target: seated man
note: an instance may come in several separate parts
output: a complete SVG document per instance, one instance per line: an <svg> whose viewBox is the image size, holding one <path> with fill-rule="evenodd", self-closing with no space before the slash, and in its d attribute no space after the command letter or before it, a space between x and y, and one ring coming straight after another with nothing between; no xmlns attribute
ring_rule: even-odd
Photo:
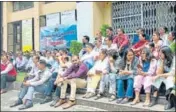
<svg viewBox="0 0 176 112"><path fill-rule="evenodd" d="M55 106L58 101L59 101L60 95L60 84L57 85L57 84L57 83L60 78L61 76L62 78L62 76L67 69L71 67L72 63L70 62L69 57L64 57L63 61L61 58L62 58L62 56L59 58L60 62L59 60L60 64L57 77L54 83L54 84L58 86L56 88L56 99L54 99L50 106Z"/></svg>
<svg viewBox="0 0 176 112"><path fill-rule="evenodd" d="M52 63L50 71L52 74L52 75L49 80L48 83L48 85L46 89L47 97L40 103L43 104L47 103L51 101L52 101L52 93L54 89L54 83L58 75L57 71L58 72L59 64L58 60L59 61L55 55L53 59L54 59L53 65ZM56 94L58 94L57 92Z"/></svg>
<svg viewBox="0 0 176 112"><path fill-rule="evenodd" d="M31 65L32 67L29 73L27 73L27 75L24 79L24 81L30 80L31 79L35 77L35 76L38 72L38 65L40 58L39 56L33 56L32 58L33 64Z"/></svg>
<svg viewBox="0 0 176 112"><path fill-rule="evenodd" d="M25 71L26 63L27 65L28 61L26 57L24 56L23 55L20 51L17 55L16 62L16 66L18 71Z"/></svg>
<svg viewBox="0 0 176 112"><path fill-rule="evenodd" d="M33 100L32 102L33 97L33 93L36 91L42 93L46 96L47 96L46 92L47 84L48 81L51 76L51 75L50 71L46 68L46 61L42 60L41 59L38 65L39 70L35 77L32 79L25 82L23 82L23 86L24 85L19 94L18 99L15 103L10 106L10 107L14 107L19 105L22 104L24 104L18 109L21 110L26 109L32 107L33 105ZM22 100L24 97L24 103Z"/></svg>
<svg viewBox="0 0 176 112"><path fill-rule="evenodd" d="M28 63L27 62L26 66L25 70L27 71L30 71L32 67L33 63L34 65L33 61L33 57L35 54L33 50L30 54L30 57Z"/></svg>
<svg viewBox="0 0 176 112"><path fill-rule="evenodd" d="M1 94L6 92L5 88L6 90L6 82L12 82L16 80L16 77L17 73L12 63L8 60L8 56L7 55L3 55L1 58L1 65L0 69L1 73Z"/></svg>
<svg viewBox="0 0 176 112"><path fill-rule="evenodd" d="M88 73L87 76L88 74L88 79L87 90L86 94L82 97L85 98L90 98L96 95L96 93L95 92L99 82L102 76L107 74L109 69L107 54L107 50L106 49L102 49L99 56L99 59Z"/></svg>
<svg viewBox="0 0 176 112"><path fill-rule="evenodd" d="M70 107L76 104L75 97L76 99L76 88L82 88L86 87L86 76L88 69L87 65L85 63L81 63L78 56L74 55L73 57L72 55L72 66L66 70L66 71L60 78L58 81L58 85L59 83L63 84L61 86L61 94L59 102L54 106L57 107L65 103L62 108L65 109ZM66 93L67 85L68 83L71 87L71 91L69 100L66 104Z"/></svg>

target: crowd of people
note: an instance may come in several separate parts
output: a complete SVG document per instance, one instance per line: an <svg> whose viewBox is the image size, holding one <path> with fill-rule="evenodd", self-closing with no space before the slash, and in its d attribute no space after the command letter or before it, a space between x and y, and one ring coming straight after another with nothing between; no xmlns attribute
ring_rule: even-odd
<svg viewBox="0 0 176 112"><path fill-rule="evenodd" d="M131 43L128 35L121 28L117 29L117 35L113 35L113 31L110 26L106 31L107 36L103 38L102 32L98 31L93 44L89 42L89 36L83 36L82 41L83 45L82 49L78 55L73 55L66 49L56 49L52 51L42 50L44 51L31 51L30 54L25 54L20 50L15 54L12 52L7 52L3 51L1 54L1 94L7 92L6 87L6 83L15 81L18 74L18 72L26 72L27 75L22 82L21 89L17 101L13 103L10 107L14 107L23 104L19 109L21 110L29 108L33 106L33 96L34 92L39 92L44 94L45 98L40 103L42 104L53 101L49 106L57 107L62 105L63 110L76 104L76 94L77 88L86 88L86 94L82 97L87 99L93 97L97 100L105 96L105 90L108 89L109 96L108 99L109 102L116 100L117 103L122 104L126 104L132 100L131 105L134 105L140 102L140 95L142 92L146 94L146 98L143 106L147 107L151 107L157 104L158 97L160 94L160 89L165 89L165 95L168 103L164 106L166 110L176 106L175 101L176 101L175 92L175 57L176 45L175 40L176 36L176 32L168 32L166 27L162 27L155 31L152 36L150 36L144 33L144 29L140 28L136 30L136 34ZM66 99L67 86L70 85L70 95L69 99ZM55 92L56 99L52 99L52 93ZM152 95L154 99L150 99Z"/></svg>

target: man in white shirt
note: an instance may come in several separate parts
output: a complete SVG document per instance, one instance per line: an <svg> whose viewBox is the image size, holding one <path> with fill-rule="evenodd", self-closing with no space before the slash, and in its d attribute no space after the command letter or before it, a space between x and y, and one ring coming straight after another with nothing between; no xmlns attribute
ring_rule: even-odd
<svg viewBox="0 0 176 112"><path fill-rule="evenodd" d="M33 61L33 57L35 54L33 50L30 54L30 57L25 69L27 70L25 71L30 71L32 67L33 63L34 65Z"/></svg>
<svg viewBox="0 0 176 112"><path fill-rule="evenodd" d="M86 48L86 52L81 58L81 62L85 63L88 67L88 69L92 68L93 64L94 66L95 56L95 52L93 50L94 46L92 45L94 44L88 43L87 42L86 46L85 50Z"/></svg>
<svg viewBox="0 0 176 112"><path fill-rule="evenodd" d="M96 34L96 36L95 40L98 39L100 39L103 45L105 44L105 38L106 37L102 36L102 32L100 31L99 30Z"/></svg>
<svg viewBox="0 0 176 112"><path fill-rule="evenodd" d="M23 55L20 51L17 55L16 62L16 66L18 71L25 71L25 68L28 62L27 58L24 56Z"/></svg>
<svg viewBox="0 0 176 112"><path fill-rule="evenodd" d="M39 56L33 56L32 58L33 64L31 65L32 67L29 73L27 73L27 77L25 77L24 81L30 80L30 79L34 78L36 74L37 74L39 69L38 70L38 66L40 58Z"/></svg>
<svg viewBox="0 0 176 112"><path fill-rule="evenodd" d="M107 37L106 39L105 37L105 44L107 44L103 46L103 50L104 49L110 50L113 49L118 51L117 48L118 50L117 44L113 44L113 39L111 37Z"/></svg>
<svg viewBox="0 0 176 112"><path fill-rule="evenodd" d="M95 55L94 55L96 59L96 61L98 57L100 52L101 52L103 45L102 44L102 40L100 38L96 38L95 43L94 41L95 45L95 48L94 46L93 52L95 52Z"/></svg>
<svg viewBox="0 0 176 112"><path fill-rule="evenodd" d="M19 97L18 95L18 100L12 105L9 107L13 107L23 104L19 109L20 110L26 109L32 107L33 105L33 100L32 102L33 96L33 94L35 91L40 92L44 94L46 96L45 92L46 93L47 92L46 88L47 88L48 81L52 74L51 73L46 67L46 61L44 60L40 60L38 67L39 69L38 74L32 79L25 82L23 82L23 86L24 85L20 92ZM22 100L24 97L24 103Z"/></svg>

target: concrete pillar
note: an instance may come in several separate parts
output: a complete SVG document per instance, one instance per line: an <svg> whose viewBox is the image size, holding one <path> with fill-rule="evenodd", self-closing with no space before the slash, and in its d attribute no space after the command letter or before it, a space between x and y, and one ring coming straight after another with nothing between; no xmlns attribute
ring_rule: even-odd
<svg viewBox="0 0 176 112"><path fill-rule="evenodd" d="M34 2L34 49L38 51L39 49L39 45L40 45L39 41L40 37L40 25L39 21L40 17L40 3L42 2Z"/></svg>
<svg viewBox="0 0 176 112"><path fill-rule="evenodd" d="M3 50L7 51L7 36L8 38L7 31L7 23L8 19L7 21L8 17L8 2L3 2L3 39L2 37L3 45Z"/></svg>
<svg viewBox="0 0 176 112"><path fill-rule="evenodd" d="M79 2L76 4L77 12L77 33L78 41L81 42L82 42L82 38L84 35L88 35L90 38L90 42L94 41L93 40L93 25L94 27L93 22L93 2Z"/></svg>

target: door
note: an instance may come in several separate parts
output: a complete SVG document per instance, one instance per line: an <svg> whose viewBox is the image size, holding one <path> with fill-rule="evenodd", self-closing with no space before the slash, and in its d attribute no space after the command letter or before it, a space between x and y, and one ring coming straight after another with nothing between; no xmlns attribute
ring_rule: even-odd
<svg viewBox="0 0 176 112"><path fill-rule="evenodd" d="M16 53L18 50L22 50L22 34L21 36L22 29L21 22L16 22L13 24L14 30L14 47L13 51Z"/></svg>

